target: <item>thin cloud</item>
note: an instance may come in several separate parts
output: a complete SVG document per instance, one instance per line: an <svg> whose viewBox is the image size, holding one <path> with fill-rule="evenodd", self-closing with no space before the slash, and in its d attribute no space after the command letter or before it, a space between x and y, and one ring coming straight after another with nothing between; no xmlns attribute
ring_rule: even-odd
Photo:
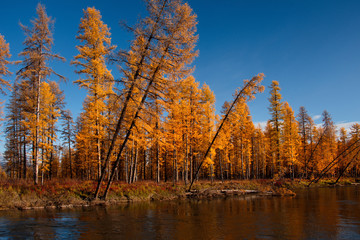
<svg viewBox="0 0 360 240"><path fill-rule="evenodd" d="M360 124L360 121L346 122L343 121L343 122L334 123L334 124L336 128L336 132L337 130L338 134L341 128L345 128L346 132L349 133L350 133L351 129L351 126L357 123ZM317 127L322 127L322 123L321 123L314 125Z"/></svg>
<svg viewBox="0 0 360 240"><path fill-rule="evenodd" d="M335 124L337 128L337 130L341 130L339 129L343 127L344 129L345 127L345 129L349 134L351 126L357 123L360 124L360 122L358 121L354 121L352 122L343 122L337 123Z"/></svg>
<svg viewBox="0 0 360 240"><path fill-rule="evenodd" d="M265 129L267 122L268 121L263 121L261 122L254 122L254 126L256 127L261 126L259 127L263 130L265 130Z"/></svg>
<svg viewBox="0 0 360 240"><path fill-rule="evenodd" d="M316 115L312 117L314 119L312 120L317 120L321 118L321 115Z"/></svg>
<svg viewBox="0 0 360 240"><path fill-rule="evenodd" d="M348 132L346 133L350 133L351 127L353 125L357 123L360 124L360 121L354 121L350 122L339 122L334 124L336 128L337 131L341 131L339 130L343 127ZM262 121L260 122L254 122L254 126L256 127L260 126L260 127L264 132L267 122L268 121ZM316 127L322 127L322 123L317 123L319 124L315 124ZM321 115L317 115L313 117L316 118L314 117L319 116Z"/></svg>

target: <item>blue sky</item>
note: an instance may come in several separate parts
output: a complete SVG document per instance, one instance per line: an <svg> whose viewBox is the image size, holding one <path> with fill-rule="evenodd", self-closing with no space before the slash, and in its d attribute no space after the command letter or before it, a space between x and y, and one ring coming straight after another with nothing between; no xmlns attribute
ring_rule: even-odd
<svg viewBox="0 0 360 240"><path fill-rule="evenodd" d="M269 87L272 80L279 81L284 101L288 101L296 113L300 106L304 106L319 124L321 120L318 116L325 109L332 115L334 122L344 124L360 120L359 102L358 98L360 86L359 76L360 70L360 1L302 0L286 0L282 1L254 0L243 1L239 0L189 0L188 2L198 16L198 27L199 41L197 46L201 54L195 61L196 69L194 73L195 78L202 83L206 82L216 95L216 106L218 113L224 101L232 99L232 95L236 88L241 86L243 80L263 72L266 76L264 83L267 89L249 104L254 122L265 122L269 117L268 107ZM55 19L54 39L55 43L53 50L66 58L67 62L52 62L51 66L59 73L68 78L68 82L60 85L64 91L68 108L77 116L81 110L86 92L71 83L79 77L74 73L75 67L69 63L77 53L75 47L78 43L75 38L83 9L90 5L100 10L104 21L111 29L113 43L122 49L128 49L132 36L119 26L119 21L124 20L130 24L135 23L138 18L146 15L144 3L140 0L122 1L62 0L64 1L44 0L48 15ZM35 15L35 9L38 1L29 0L15 1L3 1L0 16L0 32L9 44L13 60L18 60L17 55L23 48L24 35L18 23L30 26L30 21ZM119 76L115 66L110 66L115 77ZM20 66L13 66L10 71L15 72ZM9 79L15 79L14 75Z"/></svg>

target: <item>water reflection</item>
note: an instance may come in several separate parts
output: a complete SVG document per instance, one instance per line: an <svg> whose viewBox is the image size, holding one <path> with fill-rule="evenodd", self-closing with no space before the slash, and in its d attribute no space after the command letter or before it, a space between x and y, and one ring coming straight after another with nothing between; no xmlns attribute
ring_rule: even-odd
<svg viewBox="0 0 360 240"><path fill-rule="evenodd" d="M136 203L118 206L60 210L18 211L6 211L0 212L0 238L22 239L26 238L45 239L149 239L353 239L360 238L360 187L344 187L342 188L334 188L312 189L299 192L297 196L283 198L275 197L218 199L214 200L182 201L153 203Z"/></svg>

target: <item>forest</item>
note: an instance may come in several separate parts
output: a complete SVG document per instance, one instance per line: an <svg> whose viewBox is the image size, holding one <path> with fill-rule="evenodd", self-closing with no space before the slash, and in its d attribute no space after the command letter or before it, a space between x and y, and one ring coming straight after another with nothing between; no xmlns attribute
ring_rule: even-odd
<svg viewBox="0 0 360 240"><path fill-rule="evenodd" d="M234 90L233 100L223 103L220 114L216 114L214 93L207 84L200 85L193 76L195 69L193 62L199 53L196 46L198 40L197 29L197 17L190 6L180 0L145 0L147 16L139 20L135 26L123 26L134 35L128 50L119 50L113 42L109 28L103 21L100 11L91 6L85 9L79 25L77 38L77 55L70 59L70 64L76 66L78 78L73 84L88 91L82 110L77 119L73 119L72 114L66 107L66 97L59 86L59 81L66 81L66 73L55 72L51 65L54 61L65 61L62 55L52 52L54 27L53 18L47 15L44 5L38 4L35 17L29 26L19 24L25 35L23 49L15 62L10 61L11 53L5 36L0 35L0 89L3 96L8 93L9 99L4 105L2 120L5 135L4 146L4 167L1 171L4 178L32 180L35 185L51 179L73 179L99 181L97 193L103 182L107 182L107 190L113 180L131 183L142 181L192 183L197 180L279 179L288 178L316 179L324 176L338 178L345 176L358 177L360 164L358 160L360 149L360 124L354 124L348 132L343 127L338 131L330 115L325 109L322 115L322 124L315 124L304 106L295 112L282 97L279 81L270 81L267 110L271 115L264 129L253 123L248 103L255 99L256 94L263 94L265 87L261 85L265 75L261 73L248 80L243 80L243 85ZM109 69L109 64L115 64L122 78L115 79ZM16 64L18 70L12 74L8 69L11 64Z"/></svg>

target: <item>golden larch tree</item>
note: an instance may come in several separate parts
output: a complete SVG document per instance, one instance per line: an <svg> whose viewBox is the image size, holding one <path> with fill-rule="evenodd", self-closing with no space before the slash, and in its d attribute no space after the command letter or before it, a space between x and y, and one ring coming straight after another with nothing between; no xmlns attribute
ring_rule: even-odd
<svg viewBox="0 0 360 240"><path fill-rule="evenodd" d="M49 75L54 74L64 80L64 77L54 72L52 68L48 64L49 60L57 59L60 60L66 60L59 55L52 53L53 39L52 33L54 21L47 14L43 5L39 4L38 3L36 11L38 17L31 21L33 26L29 28L21 24L21 26L26 36L24 43L25 47L23 51L18 56L25 58L19 63L23 66L17 73L17 78L22 79L27 81L29 90L33 92L33 97L35 97L35 101L29 100L29 102L32 102L30 108L34 116L29 118L35 123L30 126L36 130L32 131L34 135L33 140L33 163L34 183L38 184L39 156L39 137L40 123L41 83L46 80Z"/></svg>
<svg viewBox="0 0 360 240"><path fill-rule="evenodd" d="M4 79L3 77L11 74L12 73L8 70L8 66L11 62L8 60L11 56L8 43L6 43L4 36L0 34L0 92L4 94L5 93L5 89L9 89L11 85L10 85L9 81Z"/></svg>
<svg viewBox="0 0 360 240"><path fill-rule="evenodd" d="M299 165L298 162L299 143L300 143L298 126L298 122L295 118L293 110L286 101L283 105L283 122L281 134L282 146L281 145L282 154L282 158L283 163L292 179L295 177L295 167Z"/></svg>
<svg viewBox="0 0 360 240"><path fill-rule="evenodd" d="M314 124L313 121L306 111L305 107L301 106L299 110L299 112L297 116L298 125L300 138L300 145L301 151L299 151L299 163L302 170L302 172L305 178L309 177L308 176L308 163L311 152L311 142L312 128Z"/></svg>
<svg viewBox="0 0 360 240"><path fill-rule="evenodd" d="M271 88L269 102L270 100L270 105L269 109L271 116L270 122L272 126L271 137L272 145L274 149L274 153L275 163L277 167L277 173L281 175L282 175L283 171L282 170L283 165L281 161L281 155L280 151L281 147L281 142L280 138L281 134L282 118L282 105L281 101L282 97L280 93L279 81L272 81L270 88L270 90Z"/></svg>
<svg viewBox="0 0 360 240"><path fill-rule="evenodd" d="M88 134L92 134L96 148L97 154L96 158L98 168L97 173L99 179L101 172L101 142L104 140L105 136L104 126L108 124L108 120L104 116L106 109L106 105L105 101L112 92L113 81L113 77L110 70L108 70L105 61L106 55L107 57L116 46L111 45L110 29L102 21L100 12L97 9L88 7L84 12L84 15L79 26L79 33L76 38L83 44L76 47L79 52L71 63L81 68L75 72L85 77L75 81L81 88L85 88L88 92L88 103L86 107L88 112L85 116L89 117L90 131Z"/></svg>

